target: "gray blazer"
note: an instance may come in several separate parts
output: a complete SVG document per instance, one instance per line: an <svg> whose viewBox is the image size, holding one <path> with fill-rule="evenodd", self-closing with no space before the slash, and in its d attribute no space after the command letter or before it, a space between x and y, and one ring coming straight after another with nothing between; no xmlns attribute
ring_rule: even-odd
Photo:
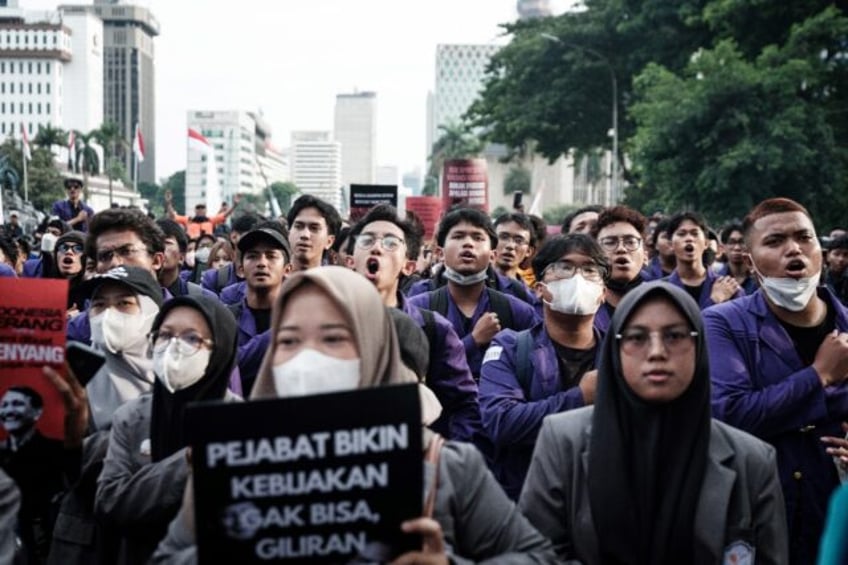
<svg viewBox="0 0 848 565"><path fill-rule="evenodd" d="M783 565L788 562L787 530L783 499L777 472L775 452L771 446L745 433L713 419L708 454L708 462L695 519L695 565L721 564L727 551L755 551L756 564ZM543 424L519 504L524 513L542 534L550 538L559 557L568 563L599 564L598 542L590 510L587 483L588 460L593 406L547 417Z"/></svg>
<svg viewBox="0 0 848 565"><path fill-rule="evenodd" d="M519 511L517 507L505 494L486 466L480 453L470 444L447 442L443 448L440 460L440 474L433 518L441 525L449 558L452 564L491 563L513 565L557 563L551 543L539 533ZM151 562L186 565L196 563L196 554L193 537L181 512L170 526L166 537L160 544ZM432 469L427 469L426 476L432 476Z"/></svg>

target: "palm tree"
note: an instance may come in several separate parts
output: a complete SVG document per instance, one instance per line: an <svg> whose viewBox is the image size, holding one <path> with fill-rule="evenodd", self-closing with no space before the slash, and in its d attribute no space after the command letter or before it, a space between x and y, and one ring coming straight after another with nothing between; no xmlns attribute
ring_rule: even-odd
<svg viewBox="0 0 848 565"><path fill-rule="evenodd" d="M118 125L113 122L108 121L103 123L99 129L92 131L97 141L104 149L105 172L106 172L108 179L110 205L112 204L113 198L112 182L115 177L114 173L115 168L111 166L111 162L117 157L120 152L129 147L128 143L121 133Z"/></svg>
<svg viewBox="0 0 848 565"><path fill-rule="evenodd" d="M39 127L38 131L34 139L34 144L39 147L46 149L52 152L52 148L55 146L63 147L67 145L67 133L60 128L56 128L49 124Z"/></svg>
<svg viewBox="0 0 848 565"><path fill-rule="evenodd" d="M465 124L450 123L438 127L442 134L433 145L430 157L430 168L427 176L438 178L441 172L443 165L446 160L476 157L483 150L484 144L479 138L474 135Z"/></svg>
<svg viewBox="0 0 848 565"><path fill-rule="evenodd" d="M100 160L97 152L95 148L97 130L93 130L86 134L79 131L75 131L76 159L75 168L83 173L85 200L89 200L89 195L88 178L90 174L98 175L100 168Z"/></svg>

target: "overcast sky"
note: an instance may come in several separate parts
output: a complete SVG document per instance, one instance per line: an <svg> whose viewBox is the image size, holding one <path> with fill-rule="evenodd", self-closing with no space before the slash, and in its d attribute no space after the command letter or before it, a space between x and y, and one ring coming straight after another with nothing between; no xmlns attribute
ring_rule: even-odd
<svg viewBox="0 0 848 565"><path fill-rule="evenodd" d="M371 90L378 94L378 165L397 165L402 172L425 163L426 94L434 87L434 63L437 43L491 43L502 31L497 24L517 19L516 0L141 0L136 3L149 7L160 23L161 34L156 40L156 82L157 178L162 178L185 167L187 110L261 110L273 129L273 142L279 147L287 147L292 129L332 129L336 93ZM22 9L53 9L60 3L55 0L20 0Z"/></svg>

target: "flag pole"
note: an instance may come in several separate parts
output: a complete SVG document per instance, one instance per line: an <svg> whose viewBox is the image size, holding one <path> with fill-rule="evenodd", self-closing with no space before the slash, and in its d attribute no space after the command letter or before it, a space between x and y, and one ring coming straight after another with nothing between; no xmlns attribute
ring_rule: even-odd
<svg viewBox="0 0 848 565"><path fill-rule="evenodd" d="M24 198L25 202L28 202L28 184L27 165L26 150L24 145L25 143L23 137L21 141L22 145L22 154L23 174L24 194Z"/></svg>

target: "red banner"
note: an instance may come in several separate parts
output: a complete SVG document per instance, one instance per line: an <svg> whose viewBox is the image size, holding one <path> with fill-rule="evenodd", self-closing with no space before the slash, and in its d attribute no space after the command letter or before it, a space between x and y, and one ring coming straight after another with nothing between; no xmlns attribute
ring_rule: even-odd
<svg viewBox="0 0 848 565"><path fill-rule="evenodd" d="M406 198L406 210L415 213L422 223L425 231L424 240L428 241L434 238L436 226L442 214L442 199L435 196L410 196Z"/></svg>
<svg viewBox="0 0 848 565"><path fill-rule="evenodd" d="M477 208L488 213L488 187L487 168L485 159L461 159L445 161L442 174L442 192L445 212L456 206Z"/></svg>
<svg viewBox="0 0 848 565"><path fill-rule="evenodd" d="M64 374L66 333L66 306L68 291L68 282L62 279L0 278L0 439L6 439L10 435L29 438L28 432L34 427L37 435L58 440L64 439L64 411L60 395L41 370L47 365Z"/></svg>

